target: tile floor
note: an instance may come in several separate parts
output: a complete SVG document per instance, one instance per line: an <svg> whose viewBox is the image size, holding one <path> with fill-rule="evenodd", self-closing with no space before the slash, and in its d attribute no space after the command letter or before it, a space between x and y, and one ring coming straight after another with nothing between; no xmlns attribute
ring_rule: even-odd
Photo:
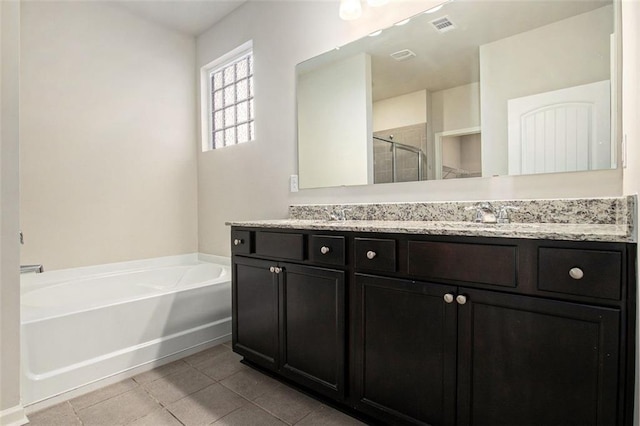
<svg viewBox="0 0 640 426"><path fill-rule="evenodd" d="M121 425L139 426L252 425L327 425L362 425L362 423L240 363L241 357L231 351L227 343L206 350L131 378L29 415L30 426Z"/></svg>

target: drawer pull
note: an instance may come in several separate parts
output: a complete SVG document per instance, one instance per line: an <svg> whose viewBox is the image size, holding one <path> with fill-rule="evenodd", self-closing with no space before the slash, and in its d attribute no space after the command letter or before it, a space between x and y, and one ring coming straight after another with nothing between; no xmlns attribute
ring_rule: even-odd
<svg viewBox="0 0 640 426"><path fill-rule="evenodd" d="M467 297L463 295L458 295L456 298L457 303L461 305L463 305L467 303Z"/></svg>
<svg viewBox="0 0 640 426"><path fill-rule="evenodd" d="M241 239L235 239L234 241L234 245L237 246L243 244L243 240Z"/></svg>
<svg viewBox="0 0 640 426"><path fill-rule="evenodd" d="M374 259L377 255L377 253L373 251L368 251L366 254L367 258L371 260L372 259Z"/></svg>
<svg viewBox="0 0 640 426"><path fill-rule="evenodd" d="M576 267L569 269L569 273L570 277L576 280L579 280L583 278L584 274L583 270L580 268Z"/></svg>
<svg viewBox="0 0 640 426"><path fill-rule="evenodd" d="M452 294L448 293L444 295L444 301L449 304L450 302L451 304L454 300L454 296Z"/></svg>
<svg viewBox="0 0 640 426"><path fill-rule="evenodd" d="M322 246L324 247L321 247L320 252L324 255L330 252L330 248L326 246Z"/></svg>

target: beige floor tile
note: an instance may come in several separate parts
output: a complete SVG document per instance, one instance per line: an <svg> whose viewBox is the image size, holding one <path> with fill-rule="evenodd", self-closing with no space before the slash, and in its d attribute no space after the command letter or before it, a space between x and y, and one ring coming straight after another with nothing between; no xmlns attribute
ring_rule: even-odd
<svg viewBox="0 0 640 426"><path fill-rule="evenodd" d="M182 426L182 423L177 420L172 414L165 409L163 409L154 411L147 415L126 426Z"/></svg>
<svg viewBox="0 0 640 426"><path fill-rule="evenodd" d="M269 391L253 400L254 403L289 424L294 424L321 406L321 403L293 389L283 385Z"/></svg>
<svg viewBox="0 0 640 426"><path fill-rule="evenodd" d="M186 369L178 372L158 379L152 382L143 385L151 395L159 401L165 406L214 383L215 381L192 367Z"/></svg>
<svg viewBox="0 0 640 426"><path fill-rule="evenodd" d="M318 409L314 411L297 423L296 426L352 426L365 425L365 424L343 413L328 406L322 405Z"/></svg>
<svg viewBox="0 0 640 426"><path fill-rule="evenodd" d="M208 376L218 381L226 378L236 373L236 372L248 369L249 368L239 362L242 358L242 357L230 351L229 351L207 360L197 365L196 368Z"/></svg>
<svg viewBox="0 0 640 426"><path fill-rule="evenodd" d="M251 369L246 369L235 374L219 382L226 387L246 398L252 400L283 385L279 382L263 374Z"/></svg>
<svg viewBox="0 0 640 426"><path fill-rule="evenodd" d="M188 369L190 367L182 360L178 360L173 362L159 367L149 371L145 372L133 377L133 378L137 383L142 384L151 382L163 377Z"/></svg>
<svg viewBox="0 0 640 426"><path fill-rule="evenodd" d="M113 384L73 399L69 401L76 410L80 410L118 395L131 390L139 386L136 382L131 379L128 379L123 381Z"/></svg>
<svg viewBox="0 0 640 426"><path fill-rule="evenodd" d="M127 424L150 413L162 407L140 387L132 390L96 404L82 410L78 410L78 415L85 426L98 425L110 426Z"/></svg>
<svg viewBox="0 0 640 426"><path fill-rule="evenodd" d="M285 423L256 406L252 404L247 404L219 420L214 423L215 426L285 426Z"/></svg>
<svg viewBox="0 0 640 426"><path fill-rule="evenodd" d="M192 355L182 360L193 366L195 366L203 362L213 358L217 356L230 351L228 347L221 344L210 348Z"/></svg>
<svg viewBox="0 0 640 426"><path fill-rule="evenodd" d="M169 411L183 423L187 426L192 426L207 425L223 417L244 405L249 403L248 401L219 384L214 384L172 404L167 407Z"/></svg>
<svg viewBox="0 0 640 426"><path fill-rule="evenodd" d="M80 420L69 403L70 402L65 402L34 413L28 416L30 426L81 426L82 424Z"/></svg>

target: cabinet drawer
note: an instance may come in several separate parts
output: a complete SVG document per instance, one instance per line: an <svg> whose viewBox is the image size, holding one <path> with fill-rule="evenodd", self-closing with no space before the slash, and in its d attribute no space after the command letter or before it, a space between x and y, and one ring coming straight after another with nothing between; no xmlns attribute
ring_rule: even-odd
<svg viewBox="0 0 640 426"><path fill-rule="evenodd" d="M341 236L329 236L313 235L310 236L309 249L309 258L312 262L336 265L345 265L345 238Z"/></svg>
<svg viewBox="0 0 640 426"><path fill-rule="evenodd" d="M300 260L304 259L304 234L290 233L267 232L257 231L255 238L255 254L263 256L281 258L285 259Z"/></svg>
<svg viewBox="0 0 640 426"><path fill-rule="evenodd" d="M538 286L540 290L584 296L618 300L621 296L622 260L622 253L614 251L604 251L554 248L541 248L539 249L538 268Z"/></svg>
<svg viewBox="0 0 640 426"><path fill-rule="evenodd" d="M517 282L517 246L512 246L454 243L415 241L409 241L408 246L408 271L410 275L428 279L438 280L439 279L489 284L507 287L515 287Z"/></svg>
<svg viewBox="0 0 640 426"><path fill-rule="evenodd" d="M391 239L355 238L355 268L360 269L392 272L396 272L396 241Z"/></svg>
<svg viewBox="0 0 640 426"><path fill-rule="evenodd" d="M251 240L252 233L249 231L232 230L231 235L232 253L237 254L250 254L251 252L252 238Z"/></svg>

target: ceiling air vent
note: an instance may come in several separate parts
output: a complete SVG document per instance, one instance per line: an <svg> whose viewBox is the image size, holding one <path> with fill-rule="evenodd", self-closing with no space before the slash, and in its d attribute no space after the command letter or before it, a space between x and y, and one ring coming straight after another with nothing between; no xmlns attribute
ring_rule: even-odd
<svg viewBox="0 0 640 426"><path fill-rule="evenodd" d="M416 56L416 54L412 51L408 49L404 49L390 54L391 57L397 61L402 61L407 60Z"/></svg>
<svg viewBox="0 0 640 426"><path fill-rule="evenodd" d="M455 29L455 27L454 23L450 20L449 20L448 16L444 16L444 17L436 19L430 22L437 31L441 33L449 31Z"/></svg>

